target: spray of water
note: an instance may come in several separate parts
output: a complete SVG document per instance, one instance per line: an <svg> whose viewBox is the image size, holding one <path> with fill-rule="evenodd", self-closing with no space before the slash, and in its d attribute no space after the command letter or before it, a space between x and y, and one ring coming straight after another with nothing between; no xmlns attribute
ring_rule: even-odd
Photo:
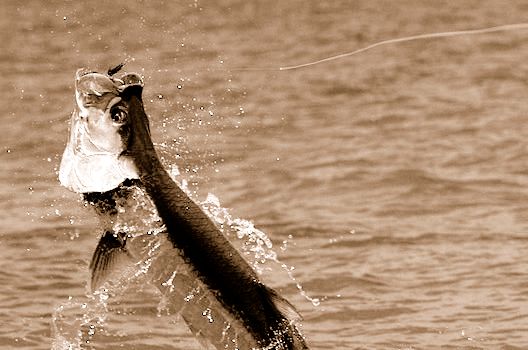
<svg viewBox="0 0 528 350"><path fill-rule="evenodd" d="M55 308L52 318L52 331L53 335L52 350L80 350L84 345L89 344L95 333L96 328L103 328L106 320L108 294L102 293L93 294L80 298L75 298L71 297L65 302Z"/></svg>
<svg viewBox="0 0 528 350"><path fill-rule="evenodd" d="M247 220L238 218L233 218L230 214L227 209L222 207L218 198L212 194L208 194L206 200L201 204L206 212L219 226L225 234L229 236L230 232L235 232L238 239L243 242L241 249L245 254L250 256L253 262L253 266L258 274L263 274L265 270L264 265L268 260L277 264L285 271L292 282L294 282L301 295L315 306L320 306L320 299L311 297L307 294L299 281L293 276L294 267L281 262L278 257L268 236L262 231L254 227L253 223Z"/></svg>

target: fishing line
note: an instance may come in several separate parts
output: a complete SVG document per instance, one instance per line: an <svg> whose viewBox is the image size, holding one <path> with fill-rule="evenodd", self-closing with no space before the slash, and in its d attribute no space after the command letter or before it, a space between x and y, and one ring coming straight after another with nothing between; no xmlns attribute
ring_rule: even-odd
<svg viewBox="0 0 528 350"><path fill-rule="evenodd" d="M279 71L292 70L315 65L347 57L364 52L371 49L384 45L396 43L428 39L439 38L468 35L475 35L495 32L528 29L528 23L515 23L517 24L512 24L490 27L481 29L467 30L443 32L423 34L416 35L399 38L384 40L356 50L314 61L302 64L289 66L279 67Z"/></svg>
<svg viewBox="0 0 528 350"><path fill-rule="evenodd" d="M318 60L296 65L284 66L277 68L239 68L233 70L256 71L274 70L282 71L293 70L316 65L344 58L358 54L380 46L397 43L429 39L459 36L484 34L489 33L505 31L511 31L515 30L528 29L528 22L510 24L484 28L480 29L466 30L442 32L422 34L391 39L380 41L359 49L328 57Z"/></svg>

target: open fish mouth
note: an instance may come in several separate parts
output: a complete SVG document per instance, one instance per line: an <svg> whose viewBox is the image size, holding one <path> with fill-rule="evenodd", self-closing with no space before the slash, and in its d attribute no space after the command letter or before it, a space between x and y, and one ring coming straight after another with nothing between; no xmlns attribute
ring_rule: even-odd
<svg viewBox="0 0 528 350"><path fill-rule="evenodd" d="M70 134L61 162L59 173L59 180L62 185L77 193L104 192L117 188L125 179L138 179L139 175L133 161L124 154L127 146L128 120L128 114L127 105L122 101L121 94L128 86L143 86L143 80L137 73L124 74L118 78L113 76L111 70L106 74L79 69L75 77L75 91L76 105L71 117Z"/></svg>

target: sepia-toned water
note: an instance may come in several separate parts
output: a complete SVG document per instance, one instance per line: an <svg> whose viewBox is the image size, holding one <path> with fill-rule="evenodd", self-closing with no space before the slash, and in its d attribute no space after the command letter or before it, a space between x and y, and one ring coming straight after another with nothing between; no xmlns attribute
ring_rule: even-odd
<svg viewBox="0 0 528 350"><path fill-rule="evenodd" d="M0 348L30 350L74 347L85 349L202 349L178 317L161 311L159 294L147 285L133 284L105 302L106 309L100 311L87 287L89 263L100 232L94 212L83 206L79 196L58 185L57 171L68 132L68 120L73 107L73 77L79 67L102 71L125 60L125 70L140 72L145 78L144 101L158 149L166 165L178 169L198 202L213 193L233 217L251 221L271 239L281 262L293 268L290 275L277 265L263 273L263 279L291 301L304 317L302 329L311 349L528 349L528 29L384 45L354 56L295 70L278 71L278 67L300 64L358 49L382 40L426 33L483 28L526 21L528 3L521 1L182 1L3 1L0 5L0 72L2 76L0 158ZM79 345L63 341L70 336L80 338ZM89 334L76 334L88 326Z"/></svg>

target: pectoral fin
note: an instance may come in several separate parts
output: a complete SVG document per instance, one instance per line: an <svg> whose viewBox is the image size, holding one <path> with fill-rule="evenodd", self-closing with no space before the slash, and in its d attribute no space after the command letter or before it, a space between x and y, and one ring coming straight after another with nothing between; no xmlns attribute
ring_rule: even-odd
<svg viewBox="0 0 528 350"><path fill-rule="evenodd" d="M91 278L91 291L95 290L105 283L111 273L123 263L130 262L130 256L125 247L126 239L126 235L121 233L116 233L112 231L106 231L102 236L95 250L90 264Z"/></svg>

